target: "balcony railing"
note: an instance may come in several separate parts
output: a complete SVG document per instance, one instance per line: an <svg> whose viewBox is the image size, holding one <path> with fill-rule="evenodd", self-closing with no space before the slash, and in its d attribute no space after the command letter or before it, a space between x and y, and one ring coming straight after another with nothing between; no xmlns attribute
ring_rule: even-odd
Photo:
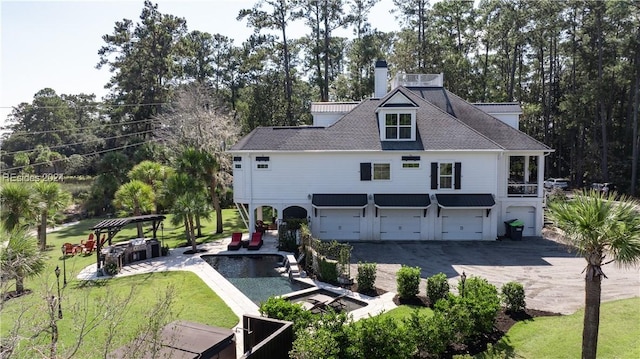
<svg viewBox="0 0 640 359"><path fill-rule="evenodd" d="M513 197L536 197L538 193L538 184L524 183L508 183L508 196Z"/></svg>

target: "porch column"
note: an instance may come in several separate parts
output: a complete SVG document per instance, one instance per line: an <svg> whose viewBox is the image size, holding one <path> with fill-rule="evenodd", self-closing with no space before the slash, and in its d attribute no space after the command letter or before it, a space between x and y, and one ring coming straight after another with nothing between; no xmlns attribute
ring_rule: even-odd
<svg viewBox="0 0 640 359"><path fill-rule="evenodd" d="M537 183L538 187L537 196L540 197L544 197L544 188L543 184L544 180L545 158L545 155L544 154L538 156L538 174Z"/></svg>

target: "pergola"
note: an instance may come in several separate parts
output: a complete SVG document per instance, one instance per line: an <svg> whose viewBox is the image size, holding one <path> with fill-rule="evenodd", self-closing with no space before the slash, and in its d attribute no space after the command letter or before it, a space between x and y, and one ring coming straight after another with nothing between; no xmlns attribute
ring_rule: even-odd
<svg viewBox="0 0 640 359"><path fill-rule="evenodd" d="M152 222L153 239L157 239L157 231L162 222L166 218L164 215L154 214L145 215L122 218L108 219L100 222L91 228L94 231L97 245L97 270L101 268L100 256L103 245L108 242L109 247L112 243L112 239L121 229L127 225L143 222ZM104 233L108 235L104 242L100 240L100 235Z"/></svg>

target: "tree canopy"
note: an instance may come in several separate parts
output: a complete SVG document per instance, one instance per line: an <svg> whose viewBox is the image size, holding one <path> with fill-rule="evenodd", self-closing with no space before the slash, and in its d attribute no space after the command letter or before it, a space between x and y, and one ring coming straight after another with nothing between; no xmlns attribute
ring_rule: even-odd
<svg viewBox="0 0 640 359"><path fill-rule="evenodd" d="M446 88L471 102L520 102L524 111L520 122L522 130L556 150L546 158L548 176L569 177L578 187L595 181L616 182L618 190L636 195L638 185L638 110L640 82L640 5L633 0L615 1L577 0L567 1L483 0L478 2L445 0L432 3L425 0L393 0L394 9L387 19L398 24L397 32L380 32L368 17L377 0L259 0L238 13L237 19L255 31L246 41L188 28L186 19L164 13L158 5L145 0L139 19L122 19L102 39L103 45L97 48L98 68L111 71L108 96L100 101L90 94L58 94L52 89L43 89L34 95L33 102L17 104L10 118L10 133L3 138L2 166L9 171L51 172L69 169L79 174L96 174L101 159L111 151L122 152L132 163L167 155L158 149L164 144L157 134L158 118L172 112L184 86L198 82L217 102L214 106L225 109L243 135L258 126L272 126L310 124L310 101L357 101L371 95L373 89L372 72L375 59L387 59L392 76L399 72L443 73ZM297 21L307 31L294 33L289 28ZM166 164L172 159L159 158Z"/></svg>

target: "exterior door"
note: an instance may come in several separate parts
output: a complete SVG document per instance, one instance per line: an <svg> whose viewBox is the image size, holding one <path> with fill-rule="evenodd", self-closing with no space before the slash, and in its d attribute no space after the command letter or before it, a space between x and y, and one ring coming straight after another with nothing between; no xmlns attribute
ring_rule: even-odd
<svg viewBox="0 0 640 359"><path fill-rule="evenodd" d="M360 237L360 218L362 213L362 209L318 209L319 219L319 239L328 240L358 240Z"/></svg>
<svg viewBox="0 0 640 359"><path fill-rule="evenodd" d="M421 224L422 210L418 209L390 209L384 210L379 210L380 220L380 236L381 240L419 240L421 237Z"/></svg>
<svg viewBox="0 0 640 359"><path fill-rule="evenodd" d="M442 240L479 240L483 238L483 227L484 209L441 209L442 223Z"/></svg>
<svg viewBox="0 0 640 359"><path fill-rule="evenodd" d="M523 222L524 226L522 236L536 236L535 207L529 206L511 206L507 208L505 220L506 221L517 219Z"/></svg>

